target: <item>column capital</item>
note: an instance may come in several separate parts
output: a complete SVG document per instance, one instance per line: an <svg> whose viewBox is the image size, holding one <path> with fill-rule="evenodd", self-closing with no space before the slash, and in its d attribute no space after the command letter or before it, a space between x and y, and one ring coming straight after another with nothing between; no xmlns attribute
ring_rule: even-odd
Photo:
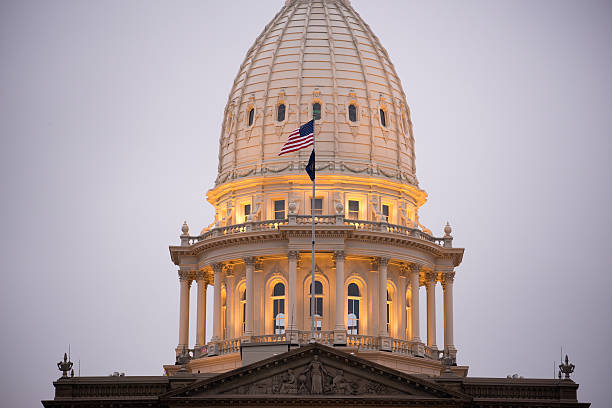
<svg viewBox="0 0 612 408"><path fill-rule="evenodd" d="M243 257L243 260L247 266L254 266L256 261L256 258L252 256L246 256L248 257Z"/></svg>
<svg viewBox="0 0 612 408"><path fill-rule="evenodd" d="M233 275L233 273L234 265L230 263L225 263L227 264L224 264L222 269L224 274L227 276L228 275Z"/></svg>
<svg viewBox="0 0 612 408"><path fill-rule="evenodd" d="M419 273L424 265L417 263L411 263L409 267L411 273Z"/></svg>
<svg viewBox="0 0 612 408"><path fill-rule="evenodd" d="M334 260L339 260L344 261L346 256L345 251L341 250L337 250L336 252L335 250L333 256Z"/></svg>
<svg viewBox="0 0 612 408"><path fill-rule="evenodd" d="M379 266L387 266L390 260L390 258L386 257L378 257L378 262Z"/></svg>
<svg viewBox="0 0 612 408"><path fill-rule="evenodd" d="M202 283L201 282L206 280L207 276L206 272L202 270L198 270L200 271L195 272L194 277L198 284Z"/></svg>
<svg viewBox="0 0 612 408"><path fill-rule="evenodd" d="M212 264L211 265L211 269L212 267L214 273L221 273L223 269L223 263L214 263Z"/></svg>
<svg viewBox="0 0 612 408"><path fill-rule="evenodd" d="M431 271L425 273L425 280L426 284L431 284L435 285L437 278L438 273Z"/></svg>
<svg viewBox="0 0 612 408"><path fill-rule="evenodd" d="M443 287L444 287L448 284L452 284L454 282L455 272L445 272L447 273L443 273L442 276L441 282Z"/></svg>
<svg viewBox="0 0 612 408"><path fill-rule="evenodd" d="M190 284L193 279L192 273L191 271L183 270L179 270L178 272L179 280L182 281L186 281Z"/></svg>
<svg viewBox="0 0 612 408"><path fill-rule="evenodd" d="M297 260L299 256L299 252L294 250L291 250L290 252L289 250L287 255L289 259Z"/></svg>

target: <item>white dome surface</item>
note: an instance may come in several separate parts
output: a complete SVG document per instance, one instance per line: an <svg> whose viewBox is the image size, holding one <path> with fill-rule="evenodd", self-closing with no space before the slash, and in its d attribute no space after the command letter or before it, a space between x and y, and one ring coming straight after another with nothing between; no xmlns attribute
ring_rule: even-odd
<svg viewBox="0 0 612 408"><path fill-rule="evenodd" d="M291 131L312 118L313 103L321 103L321 119L317 120L316 133L317 171L324 174L364 175L390 179L417 186L414 161L414 142L409 110L401 84L387 53L371 30L346 0L288 0L280 11L266 27L249 50L236 78L228 98L220 140L218 185L246 177L285 174L305 175L303 169L310 153L310 148L278 157L278 153ZM279 105L285 105L285 119L279 122L278 109ZM355 105L356 118L349 118L349 105ZM381 110L385 113L386 127L382 122ZM253 108L252 125L248 116Z"/></svg>

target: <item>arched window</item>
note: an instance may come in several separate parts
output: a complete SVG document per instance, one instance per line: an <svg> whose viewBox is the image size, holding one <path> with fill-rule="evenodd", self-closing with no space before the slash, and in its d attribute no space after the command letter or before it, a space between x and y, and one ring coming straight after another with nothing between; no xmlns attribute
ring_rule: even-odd
<svg viewBox="0 0 612 408"><path fill-rule="evenodd" d="M349 116L349 120L352 122L356 122L357 120L357 109L355 104L350 104L348 110Z"/></svg>
<svg viewBox="0 0 612 408"><path fill-rule="evenodd" d="M312 104L313 110L313 118L316 120L320 120L321 118L321 104L318 102L316 102Z"/></svg>
<svg viewBox="0 0 612 408"><path fill-rule="evenodd" d="M240 298L240 302L241 308L240 306L241 314L242 332L243 334L246 330L246 290L243 290Z"/></svg>
<svg viewBox="0 0 612 408"><path fill-rule="evenodd" d="M322 331L323 304L323 284L319 281L315 281L315 327L317 331ZM309 283L310 302L309 307L309 315L312 316L312 285Z"/></svg>
<svg viewBox="0 0 612 408"><path fill-rule="evenodd" d="M381 124L383 127L387 127L386 114L386 113L384 109L380 108L380 120Z"/></svg>
<svg viewBox="0 0 612 408"><path fill-rule="evenodd" d="M360 301L361 300L360 293L358 285L354 283L350 283L348 286L348 334L359 334Z"/></svg>
<svg viewBox="0 0 612 408"><path fill-rule="evenodd" d="M390 295L388 290L387 291L386 313L386 324L387 332L389 332L390 328L390 314L392 299Z"/></svg>
<svg viewBox="0 0 612 408"><path fill-rule="evenodd" d="M272 298L273 302L273 322L274 334L281 334L285 333L285 285L282 283L278 283L274 286Z"/></svg>
<svg viewBox="0 0 612 408"><path fill-rule="evenodd" d="M249 110L248 117L248 126L252 126L254 121L254 116L255 110L256 109L252 108Z"/></svg>
<svg viewBox="0 0 612 408"><path fill-rule="evenodd" d="M284 121L285 119L286 108L285 104L279 104L277 108L277 121L280 122Z"/></svg>

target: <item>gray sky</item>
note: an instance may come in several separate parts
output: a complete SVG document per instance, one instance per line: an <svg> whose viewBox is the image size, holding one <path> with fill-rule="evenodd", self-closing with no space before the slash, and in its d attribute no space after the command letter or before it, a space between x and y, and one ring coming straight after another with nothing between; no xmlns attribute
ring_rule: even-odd
<svg viewBox="0 0 612 408"><path fill-rule="evenodd" d="M178 278L166 247L178 243L181 222L186 218L194 232L212 221L212 208L203 200L216 175L218 139L226 98L245 52L285 1L5 1L0 1L0 137L1 222L3 271L0 295L2 368L0 394L7 407L31 407L53 395L52 381L60 375L55 365L71 343L73 360L81 360L81 375L107 375L116 370L131 375L160 375L162 363L171 363L178 336ZM612 364L608 346L612 338L612 238L612 175L610 130L612 123L612 3L608 1L351 1L388 50L403 83L415 127L418 177L430 200L421 211L421 221L439 235L447 219L454 227L455 245L467 248L455 282L455 333L459 362L470 366L472 376L551 377L562 345L575 364L580 400L605 407Z"/></svg>

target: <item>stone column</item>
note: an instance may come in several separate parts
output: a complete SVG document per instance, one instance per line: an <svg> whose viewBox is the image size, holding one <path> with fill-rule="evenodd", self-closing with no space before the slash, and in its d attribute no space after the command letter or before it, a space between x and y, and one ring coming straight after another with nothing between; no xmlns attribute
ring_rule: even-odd
<svg viewBox="0 0 612 408"><path fill-rule="evenodd" d="M382 257L378 259L379 271L379 335L385 337L389 335L386 324L387 320L387 314L386 310L387 300L387 269L389 258L384 258Z"/></svg>
<svg viewBox="0 0 612 408"><path fill-rule="evenodd" d="M184 349L188 349L189 321L189 302L190 290L192 279L190 271L179 271L180 289L180 309L179 332L179 343L176 351L178 356L182 354Z"/></svg>
<svg viewBox="0 0 612 408"><path fill-rule="evenodd" d="M243 257L246 267L246 312L245 331L243 337L243 342L248 342L253 334L253 274L254 270L255 258L253 257Z"/></svg>
<svg viewBox="0 0 612 408"><path fill-rule="evenodd" d="M336 266L336 306L335 304L336 314L334 332L334 345L346 345L346 329L344 315L346 301L344 285L345 276L344 267L345 255L344 251L334 251L334 258Z"/></svg>
<svg viewBox="0 0 612 408"><path fill-rule="evenodd" d="M286 312L287 322L288 322L286 330L287 341L293 344L297 344L298 340L297 326L296 322L297 314L296 306L297 300L297 266L299 255L299 251L288 251L288 303Z"/></svg>
<svg viewBox="0 0 612 408"><path fill-rule="evenodd" d="M234 302L233 304L234 296L234 279L233 268L229 268L226 272L226 311L226 338L231 339L235 337L233 330L234 324Z"/></svg>
<svg viewBox="0 0 612 408"><path fill-rule="evenodd" d="M453 319L453 292L454 272L447 272L442 275L442 284L444 296L444 343L445 351L448 352L449 356L454 359L456 355L456 350L454 346Z"/></svg>
<svg viewBox="0 0 612 408"><path fill-rule="evenodd" d="M216 263L212 265L214 273L214 287L213 322L213 336L212 341L219 341L221 337L220 333L221 327L220 317L221 301L221 295L222 271L223 265L220 263Z"/></svg>
<svg viewBox="0 0 612 408"><path fill-rule="evenodd" d="M208 282L204 271L199 271L196 273L197 291L197 314L196 337L196 343L195 348L200 350L204 344L205 346L206 320L206 295Z"/></svg>
<svg viewBox="0 0 612 408"><path fill-rule="evenodd" d="M399 289L400 293L399 296L401 317L400 318L400 329L399 338L405 340L407 335L407 310L406 298L407 284L406 282L407 278L404 273L403 271L399 278Z"/></svg>
<svg viewBox="0 0 612 408"><path fill-rule="evenodd" d="M435 302L435 298L436 272L427 272L426 275L426 285L427 307L427 343L428 347L433 348L437 348L436 343L436 321Z"/></svg>
<svg viewBox="0 0 612 408"><path fill-rule="evenodd" d="M421 264L411 264L410 267L411 303L412 337L411 341L421 343L420 334L419 309L419 276L421 268Z"/></svg>

